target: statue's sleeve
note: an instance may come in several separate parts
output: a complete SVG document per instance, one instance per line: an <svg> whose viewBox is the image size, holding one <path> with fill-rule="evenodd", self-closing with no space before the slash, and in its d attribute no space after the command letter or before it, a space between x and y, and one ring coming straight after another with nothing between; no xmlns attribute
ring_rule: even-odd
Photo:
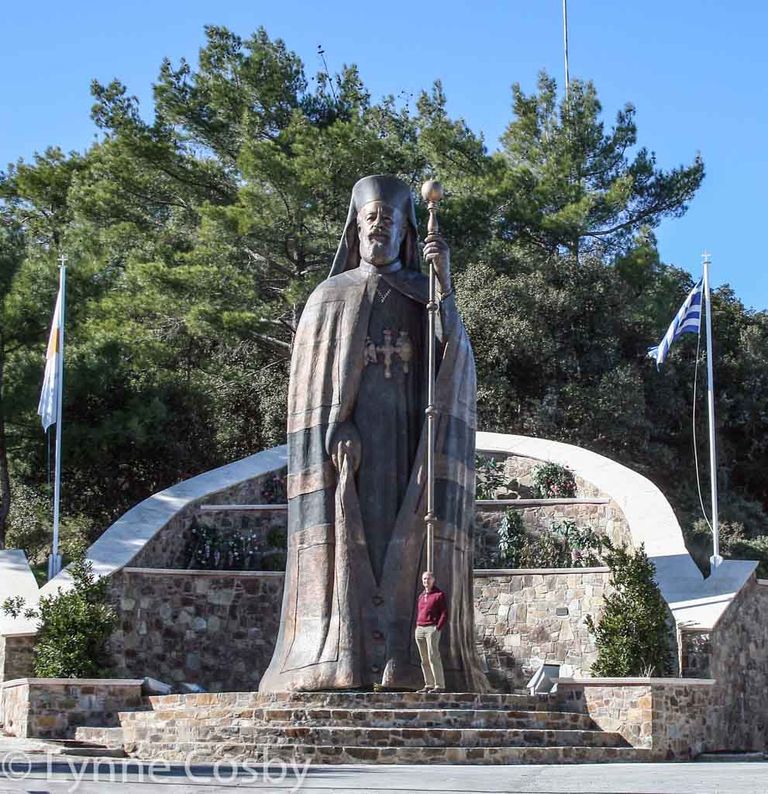
<svg viewBox="0 0 768 794"><path fill-rule="evenodd" d="M454 338L463 331L463 325L456 304L455 297L455 293L451 293L450 295L439 301L440 311L437 332L437 337L441 344L445 344L449 339Z"/></svg>

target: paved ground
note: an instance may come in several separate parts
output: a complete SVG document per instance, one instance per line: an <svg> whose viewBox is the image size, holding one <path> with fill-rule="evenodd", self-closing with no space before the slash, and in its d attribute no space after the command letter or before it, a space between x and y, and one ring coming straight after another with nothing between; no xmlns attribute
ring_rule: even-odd
<svg viewBox="0 0 768 794"><path fill-rule="evenodd" d="M764 794L768 791L768 762L585 765L571 766L317 766L297 775L280 767L241 769L234 776L230 767L193 766L152 764L101 758L97 768L93 759L69 758L61 755L25 754L21 743L14 749L0 741L0 793L53 794L76 792L84 794L153 794L158 791L174 794L202 794L231 791L285 794L290 791L320 794L355 792L369 794L402 794L432 792L440 794L563 794L574 792L581 794Z"/></svg>

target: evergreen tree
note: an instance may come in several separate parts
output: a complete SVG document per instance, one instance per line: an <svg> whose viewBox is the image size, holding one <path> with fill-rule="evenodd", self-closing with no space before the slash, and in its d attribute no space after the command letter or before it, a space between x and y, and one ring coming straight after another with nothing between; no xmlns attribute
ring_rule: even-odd
<svg viewBox="0 0 768 794"><path fill-rule="evenodd" d="M65 466L64 515L89 524L92 538L130 505L175 481L284 440L287 364L294 331L306 297L330 267L354 182L365 173L395 173L417 190L425 177L438 175L448 191L440 213L457 275L458 296L478 362L481 427L550 437L588 446L649 474L672 498L684 523L695 506L695 480L689 472L691 387L695 339L677 345L661 375L644 358L646 348L660 337L691 284L689 275L660 261L652 230L663 218L682 214L704 175L701 160L665 172L638 143L633 108L626 106L606 130L594 86L574 80L568 102L558 102L555 82L544 74L530 97L515 86L512 118L499 152L488 153L481 137L449 114L439 82L410 103L391 97L373 100L354 67L309 77L297 55L261 30L244 39L221 27L209 27L197 63L161 64L151 108L142 108L122 83L93 84L93 117L103 137L81 155L51 149L0 174L0 353L2 366L0 431L0 528L13 479L44 494L47 448L35 413L61 249L70 256L70 288L64 434ZM768 463L762 383L768 376L768 327L762 314L749 314L727 288L715 295L720 403L724 518L742 522L747 540L765 534L766 492L759 473Z"/></svg>
<svg viewBox="0 0 768 794"><path fill-rule="evenodd" d="M610 569L610 585L614 590L604 597L603 611L596 624L592 616L587 616L585 623L594 637L598 655L591 669L595 676L621 677L642 675L661 677L671 672L671 632L666 605L654 579L655 567L642 548L614 547L609 543L604 545L603 555Z"/></svg>

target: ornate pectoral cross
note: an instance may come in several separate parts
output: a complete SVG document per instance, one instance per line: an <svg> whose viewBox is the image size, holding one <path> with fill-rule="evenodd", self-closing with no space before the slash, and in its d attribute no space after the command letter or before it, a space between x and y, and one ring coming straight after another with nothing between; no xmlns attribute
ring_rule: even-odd
<svg viewBox="0 0 768 794"><path fill-rule="evenodd" d="M392 376L392 365L394 357L398 356L402 363L404 373L408 375L409 365L413 358L414 348L407 331L401 331L397 333L397 340L393 343L394 332L389 329L383 329L383 344L377 345L369 336L366 340L364 351L364 365L378 363L379 354L383 355L384 371L384 377L390 380Z"/></svg>
<svg viewBox="0 0 768 794"><path fill-rule="evenodd" d="M387 379L391 378L391 371L392 357L396 350L395 346L392 343L392 331L386 328L383 332L384 341L382 345L377 347L378 352L382 354L384 358L384 375Z"/></svg>

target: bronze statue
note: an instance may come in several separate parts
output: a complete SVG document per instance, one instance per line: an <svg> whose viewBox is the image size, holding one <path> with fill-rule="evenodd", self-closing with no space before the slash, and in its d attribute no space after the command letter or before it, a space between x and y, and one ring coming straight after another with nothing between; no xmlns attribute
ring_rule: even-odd
<svg viewBox="0 0 768 794"><path fill-rule="evenodd" d="M346 226L328 278L310 296L298 326L292 355L288 413L288 555L280 629L272 661L260 684L260 691L311 690L382 687L416 689L423 681L414 637L415 607L422 571L433 566L447 595L450 623L442 644L447 687L478 692L487 687L474 648L472 584L472 522L474 509L475 371L471 346L456 309L451 282L449 249L433 224L423 252L440 282L434 305L437 344L434 392L434 559L429 566L424 524L427 502L427 376L429 279L421 273L414 202L408 186L392 176L369 176L354 185Z"/></svg>

